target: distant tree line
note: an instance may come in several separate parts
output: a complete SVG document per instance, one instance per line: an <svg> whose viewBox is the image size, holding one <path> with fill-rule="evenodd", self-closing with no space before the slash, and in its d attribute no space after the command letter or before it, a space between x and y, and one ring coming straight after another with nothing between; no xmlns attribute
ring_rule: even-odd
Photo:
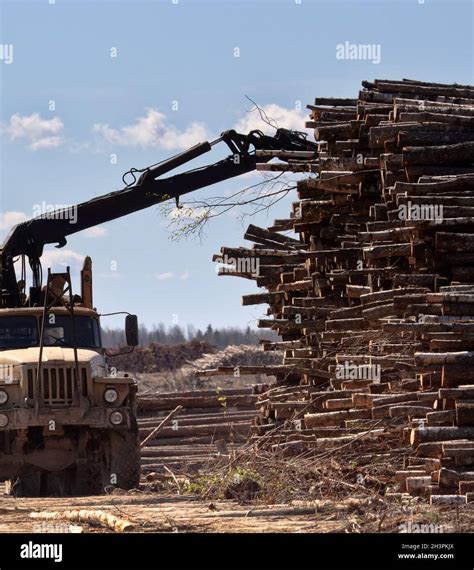
<svg viewBox="0 0 474 570"><path fill-rule="evenodd" d="M142 325L139 332L140 346L147 347L152 343L156 343L168 345L175 345L193 341L204 342L217 348L221 349L230 345L241 344L258 344L261 339L277 340L277 335L272 331L258 331L248 327L244 328L236 327L213 328L210 323L204 331L191 325L185 328L175 325L167 327L162 323L154 326L150 329ZM125 339L123 329L110 329L106 328L102 330L102 339L104 346L112 348L123 346L125 345Z"/></svg>

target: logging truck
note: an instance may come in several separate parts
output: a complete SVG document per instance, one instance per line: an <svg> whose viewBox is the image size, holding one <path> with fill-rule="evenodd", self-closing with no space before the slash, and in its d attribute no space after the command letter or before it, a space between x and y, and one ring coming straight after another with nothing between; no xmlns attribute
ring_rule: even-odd
<svg viewBox="0 0 474 570"><path fill-rule="evenodd" d="M79 204L46 212L12 228L0 249L0 479L8 481L10 489L18 496L90 494L102 493L109 485L129 489L138 485L140 476L139 437L136 416L137 382L126 374L118 374L110 364L110 356L101 344L99 314L93 305L91 260L87 257L81 275L81 295L73 294L70 272L52 273L49 268L44 286L41 259L44 246L51 243L63 248L67 236L174 198L178 206L181 195L253 170L257 163L256 150L285 151L288 156L316 151L316 145L306 140L306 134L279 128L274 136L268 136L257 130L245 135L226 130L216 141L201 143L165 161L140 170L132 168L127 174L132 180L122 189ZM218 141L225 141L232 154L215 163L163 178L163 174L209 151ZM137 316L126 314L126 340L131 349L138 344ZM265 163L272 158L273 152L268 152L258 160ZM26 273L26 260L31 270Z"/></svg>
<svg viewBox="0 0 474 570"><path fill-rule="evenodd" d="M91 260L86 257L81 275L81 296L72 294L69 269L64 273L49 273L42 306L0 309L0 478L8 480L12 492L17 496L89 494L101 494L109 485L129 489L139 485L140 465L136 404L137 382L127 374L119 375L107 361L107 352L101 345L100 316L92 305L92 283ZM126 315L126 343L133 347L138 343L137 321L135 315Z"/></svg>

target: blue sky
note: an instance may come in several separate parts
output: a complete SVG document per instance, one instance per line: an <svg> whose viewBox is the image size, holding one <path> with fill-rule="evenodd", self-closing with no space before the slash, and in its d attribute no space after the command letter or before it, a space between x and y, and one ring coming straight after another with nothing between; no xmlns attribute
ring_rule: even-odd
<svg viewBox="0 0 474 570"><path fill-rule="evenodd" d="M13 45L13 62L0 61L1 97L1 154L0 231L3 236L10 223L32 216L35 204L73 204L121 187L121 175L131 167L141 167L157 162L203 139L235 126L252 128L261 127L245 94L270 109L281 125L303 129L307 105L317 96L356 96L362 79L409 77L427 81L473 83L473 7L471 1L353 1L281 0L217 1L183 0L147 1L1 0L1 45ZM110 223L93 232L71 236L64 251L47 252L46 259L56 270L66 263L77 269L84 254L93 256L95 275L95 302L101 312L126 310L137 313L141 322L203 326L252 325L264 307L241 307L240 295L257 291L253 283L230 277L217 278L211 256L222 246L244 246L243 233L248 222L263 226L288 215L293 196L279 203L271 212L242 222L235 213L214 219L206 229L204 239L171 241L165 218L156 207ZM336 45L344 42L381 45L381 62L336 59ZM195 194L200 197L234 191L258 180L255 174ZM212 162L226 153L224 149L204 158ZM117 164L111 164L111 154L117 155ZM105 324L119 324L110 318ZM234 57L236 47L241 57Z"/></svg>

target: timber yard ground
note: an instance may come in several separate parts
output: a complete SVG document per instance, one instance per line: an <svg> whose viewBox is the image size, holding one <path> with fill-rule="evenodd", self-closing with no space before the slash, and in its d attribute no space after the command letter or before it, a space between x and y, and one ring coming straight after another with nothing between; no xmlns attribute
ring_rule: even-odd
<svg viewBox="0 0 474 570"><path fill-rule="evenodd" d="M85 522L69 522L63 519L47 520L32 518L32 514L67 511L82 511L108 513L130 524L129 531L140 533L421 533L439 534L472 531L474 516L474 502L455 509L451 506L430 506L424 498L401 496L392 486L393 495L386 495L383 486L397 468L397 463L387 464L386 457L373 458L366 464L364 473L367 480L363 485L357 484L361 468L356 469L352 458L335 455L313 463L302 457L275 458L263 450L258 452L243 439L238 437L240 421L231 420L232 430L228 432L213 417L230 418L247 413L252 404L244 399L234 402L234 407L213 412L213 408L207 408L200 414L191 408L180 419L188 430L181 437L163 437L157 441L158 445L143 447L141 487L132 491L110 489L102 496L19 498L9 495L5 484L0 485L0 533L46 533L57 532L110 533L115 531L105 525ZM165 385L169 375L145 374L139 376L141 388L140 402L154 402L158 387ZM204 422L214 421L213 426L219 425L219 437L226 440L226 453L217 453L220 443L203 443L206 424L202 425L201 416ZM194 406L202 405L209 392L223 381L212 377L202 391L194 391ZM234 390L242 392L261 377L241 378ZM152 413L156 416L166 415L175 402L171 400ZM139 425L147 425L151 411L143 410L139 413ZM161 393L161 403L169 399L169 393ZM195 430L200 430L201 441L192 435ZM236 473L240 478L239 485L234 484ZM182 384L180 394L187 394ZM227 393L225 387L217 393Z"/></svg>
<svg viewBox="0 0 474 570"><path fill-rule="evenodd" d="M128 492L116 491L111 495L70 498L16 498L6 495L3 486L0 501L0 533L66 532L73 531L100 533L112 531L104 527L84 524L71 526L61 521L45 524L31 518L30 513L77 509L102 510L133 523L135 532L152 533L184 533L193 532L216 533L281 532L285 533L370 532L432 532L437 533L460 532L471 532L474 514L474 508L471 504L457 512L452 508L434 508L421 501L403 505L396 501L390 502L373 499L362 499L303 501L295 501L290 504L261 505L256 503L243 505L231 500L206 500L199 496L170 494L143 490Z"/></svg>

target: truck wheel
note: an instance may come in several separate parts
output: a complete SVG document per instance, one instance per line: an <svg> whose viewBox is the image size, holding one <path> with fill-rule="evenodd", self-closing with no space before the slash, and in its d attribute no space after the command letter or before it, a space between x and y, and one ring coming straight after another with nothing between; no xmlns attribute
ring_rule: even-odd
<svg viewBox="0 0 474 570"><path fill-rule="evenodd" d="M79 496L100 495L104 495L104 470L102 465L95 463L83 465L77 466L75 470L74 494Z"/></svg>
<svg viewBox="0 0 474 570"><path fill-rule="evenodd" d="M20 474L15 480L10 480L9 490L11 495L18 497L41 497L44 486L44 472L38 470Z"/></svg>
<svg viewBox="0 0 474 570"><path fill-rule="evenodd" d="M70 496L74 494L74 487L73 470L71 468L58 472L49 472L41 470L29 472L25 474L21 474L10 486L10 494L19 497L57 497Z"/></svg>
<svg viewBox="0 0 474 570"><path fill-rule="evenodd" d="M62 497L74 495L74 469L70 467L61 471L51 472L46 472L43 474L42 485L42 496L49 497Z"/></svg>
<svg viewBox="0 0 474 570"><path fill-rule="evenodd" d="M110 473L111 477L110 482L120 488L126 490L138 487L140 480L140 473L141 469L140 462L140 454L138 429L136 422L130 431L120 431L112 432L110 436L111 450L111 469Z"/></svg>

